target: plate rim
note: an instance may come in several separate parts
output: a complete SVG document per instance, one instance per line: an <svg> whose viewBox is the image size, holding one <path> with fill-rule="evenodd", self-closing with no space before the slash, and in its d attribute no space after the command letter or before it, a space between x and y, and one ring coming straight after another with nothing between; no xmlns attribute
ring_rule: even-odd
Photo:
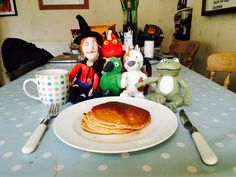
<svg viewBox="0 0 236 177"><path fill-rule="evenodd" d="M54 123L53 126L53 131L57 138L58 138L64 143L67 145L77 149L83 150L88 152L103 153L110 153L108 154L115 153L122 153L138 151L150 148L157 145L162 143L172 137L173 135L176 131L178 127L178 121L176 116L170 109L163 105L159 103L151 101L146 99L130 97L129 97L109 96L111 97L104 97L87 100L70 106L59 113L58 118L56 118ZM69 111L72 110L82 104L87 104L91 102L98 102L117 101L123 102L129 104L130 101L135 101L139 102L144 101L152 103L150 104L155 104L161 107L170 113L174 119L172 119L174 125L168 135L163 138L157 142L155 142L142 146L135 148L130 148L121 150L117 149L115 150L97 149L97 150L92 148L80 146L78 146L78 144L69 142L62 137L61 136L57 129L58 129L57 124L62 120L59 120L64 118L62 117L61 119L60 115L64 114ZM101 143L96 141L88 140L94 143ZM70 121L73 122L75 121L74 118ZM84 139L89 140L87 139L83 137ZM73 126L72 124L72 128L73 130ZM103 143L105 146L106 144Z"/></svg>

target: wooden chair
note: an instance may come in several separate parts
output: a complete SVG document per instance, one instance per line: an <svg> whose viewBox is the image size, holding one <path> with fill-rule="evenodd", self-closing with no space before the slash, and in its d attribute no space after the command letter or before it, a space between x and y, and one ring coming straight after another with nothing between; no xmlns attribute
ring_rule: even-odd
<svg viewBox="0 0 236 177"><path fill-rule="evenodd" d="M210 55L207 60L207 71L209 71L210 79L211 80L213 80L216 73L217 72L226 72L227 74L224 80L223 85L227 89L230 83L230 79L231 73L236 73L236 52L224 52L226 53L222 53L214 54Z"/></svg>
<svg viewBox="0 0 236 177"><path fill-rule="evenodd" d="M189 41L174 41L170 44L169 49L169 55L173 55L175 57L179 58L181 64L191 69L192 67L192 65L193 59L199 48L200 44L198 41L193 41L187 40Z"/></svg>

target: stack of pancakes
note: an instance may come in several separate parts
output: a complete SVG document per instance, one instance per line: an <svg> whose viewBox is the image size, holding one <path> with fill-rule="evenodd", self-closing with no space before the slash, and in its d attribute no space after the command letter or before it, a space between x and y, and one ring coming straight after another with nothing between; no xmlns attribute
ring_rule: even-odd
<svg viewBox="0 0 236 177"><path fill-rule="evenodd" d="M143 128L149 124L151 119L150 113L146 110L135 106L120 102L108 102L93 107L89 112L85 114L82 120L82 128L87 131L92 133L108 135L106 134L123 134L132 132Z"/></svg>

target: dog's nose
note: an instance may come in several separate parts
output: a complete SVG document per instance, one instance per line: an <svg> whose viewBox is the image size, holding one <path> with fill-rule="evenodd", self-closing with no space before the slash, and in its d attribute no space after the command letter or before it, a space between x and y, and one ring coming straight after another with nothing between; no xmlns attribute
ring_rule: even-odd
<svg viewBox="0 0 236 177"><path fill-rule="evenodd" d="M128 61L127 65L130 67L134 66L136 62L134 61Z"/></svg>

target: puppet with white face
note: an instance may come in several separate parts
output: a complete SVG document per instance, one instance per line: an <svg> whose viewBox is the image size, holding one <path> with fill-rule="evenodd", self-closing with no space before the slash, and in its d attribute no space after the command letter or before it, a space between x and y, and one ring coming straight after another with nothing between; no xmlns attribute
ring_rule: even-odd
<svg viewBox="0 0 236 177"><path fill-rule="evenodd" d="M130 50L129 47L126 47L126 52L123 58L124 67L126 70L126 72L122 73L121 82L121 87L124 89L120 96L128 96L133 97L144 98L143 91L142 89L140 90L137 89L136 84L140 82L141 82L147 78L147 75L142 72L141 69L143 67L143 63L144 61L142 53L141 54L140 49L137 45L135 48Z"/></svg>
<svg viewBox="0 0 236 177"><path fill-rule="evenodd" d="M69 98L68 100L73 103L79 102L93 97L93 95L94 91L98 90L100 81L101 71L102 69L98 59L99 57L99 47L102 43L103 41L103 37L99 33L91 31L91 30L86 22L83 18L82 16L78 15L76 18L78 19L81 31L81 33L76 39L75 37L74 43L80 45L80 51L83 57L83 60L76 64L72 69L69 75L69 80L71 85L70 89Z"/></svg>

